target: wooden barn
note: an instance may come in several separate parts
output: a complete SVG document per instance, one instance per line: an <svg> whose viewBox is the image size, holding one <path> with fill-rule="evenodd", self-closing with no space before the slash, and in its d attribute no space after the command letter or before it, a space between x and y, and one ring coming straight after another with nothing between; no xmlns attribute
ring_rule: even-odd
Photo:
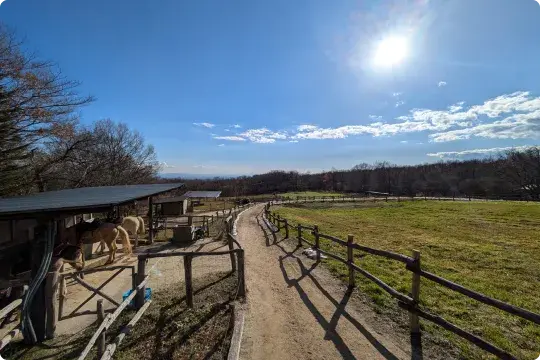
<svg viewBox="0 0 540 360"><path fill-rule="evenodd" d="M151 184L139 185L112 186L72 189L39 193L26 196L0 199L0 291L15 288L21 288L23 284L28 286L21 305L21 324L16 331L22 331L25 341L29 343L37 343L54 336L56 320L56 302L58 286L55 282L55 274L59 269L54 267L59 258L53 257L53 251L66 228L78 221L79 217L88 218L91 213L117 213L119 207L133 204L139 200L148 200L149 206L152 206L153 197L182 188L184 184ZM149 236L152 242L152 231Z"/></svg>

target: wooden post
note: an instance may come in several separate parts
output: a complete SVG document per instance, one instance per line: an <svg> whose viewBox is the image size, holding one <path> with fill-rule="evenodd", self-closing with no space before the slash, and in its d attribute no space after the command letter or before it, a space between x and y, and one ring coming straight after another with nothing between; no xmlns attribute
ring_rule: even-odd
<svg viewBox="0 0 540 360"><path fill-rule="evenodd" d="M230 253L231 265L232 272L235 272L237 268L236 263L236 261L234 253ZM227 233L227 237L229 250L231 251L234 249L234 245L232 236L229 235L228 230Z"/></svg>
<svg viewBox="0 0 540 360"><path fill-rule="evenodd" d="M153 216L153 198L151 197L149 197L149 229L148 240L149 244L153 244L154 238L154 230L153 225L154 227Z"/></svg>
<svg viewBox="0 0 540 360"><path fill-rule="evenodd" d="M315 242L316 258L317 262L319 262L321 258L319 248L320 250L320 243L319 234L319 230L317 225L314 225L314 229L313 234L315 238Z"/></svg>
<svg viewBox="0 0 540 360"><path fill-rule="evenodd" d="M58 321L61 320L62 315L63 311L63 307L65 299L66 288L66 284L65 275L60 275L59 297L58 320ZM64 263L60 269L60 273L64 273L64 267Z"/></svg>
<svg viewBox="0 0 540 360"><path fill-rule="evenodd" d="M137 285L143 282L146 276L146 262L147 260L143 258L139 258L138 262L137 273ZM135 304L137 309L139 309L144 305L145 301L145 294L146 290L143 286L136 295L135 298Z"/></svg>
<svg viewBox="0 0 540 360"><path fill-rule="evenodd" d="M97 349L98 359L102 356L105 351L106 343L106 332L104 329L99 336L97 342ZM103 299L98 299L97 302L97 310L98 324L100 324L104 321L105 317L105 313L103 307Z"/></svg>
<svg viewBox="0 0 540 360"><path fill-rule="evenodd" d="M288 239L289 237L289 233L288 220L286 219L284 219L285 234L285 238Z"/></svg>
<svg viewBox="0 0 540 360"><path fill-rule="evenodd" d="M46 338L50 339L54 338L56 328L56 324L58 319L58 302L57 298L58 286L58 280L59 276L57 271L53 271L48 273L46 278L45 293L45 301L46 323Z"/></svg>
<svg viewBox="0 0 540 360"><path fill-rule="evenodd" d="M245 259L244 254L244 250L240 248L237 252L238 264L238 284L239 288L238 293L239 296L245 296L246 292L245 275L245 265L244 263Z"/></svg>
<svg viewBox="0 0 540 360"><path fill-rule="evenodd" d="M165 217L164 222L164 237L166 241L167 239L167 219L169 218Z"/></svg>
<svg viewBox="0 0 540 360"><path fill-rule="evenodd" d="M414 302L414 307L418 306L419 301L420 289L420 280L421 278L419 273L413 272L412 275L412 279L411 296ZM419 318L417 314L410 312L410 328L411 334L416 334L420 333ZM413 265L415 269L420 270L420 252L417 250L413 250L412 256L415 261Z"/></svg>
<svg viewBox="0 0 540 360"><path fill-rule="evenodd" d="M185 281L186 291L186 298L187 306L190 308L194 307L193 306L193 297L192 274L192 262L193 256L191 255L185 255L184 258Z"/></svg>
<svg viewBox="0 0 540 360"><path fill-rule="evenodd" d="M302 242L301 238L302 236L302 228L300 224L298 224L297 229L297 233L298 247L302 247Z"/></svg>
<svg viewBox="0 0 540 360"><path fill-rule="evenodd" d="M347 254L349 277L349 286L351 287L355 287L355 279L354 270L352 266L350 266L354 264L354 259L353 248L352 246L354 242L354 236L350 234L348 235L347 244Z"/></svg>

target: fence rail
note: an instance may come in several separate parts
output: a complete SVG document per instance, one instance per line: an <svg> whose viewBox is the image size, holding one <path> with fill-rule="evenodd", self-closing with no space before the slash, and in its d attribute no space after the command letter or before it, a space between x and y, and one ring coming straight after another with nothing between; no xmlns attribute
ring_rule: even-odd
<svg viewBox="0 0 540 360"><path fill-rule="evenodd" d="M420 293L420 281L422 277L477 301L492 306L510 314L515 315L540 325L540 315L525 309L520 308L485 295L421 269L420 252L415 250L412 257L388 251L373 248L354 243L353 235L349 235L347 241L333 236L320 233L317 225L310 227L299 224L295 226L297 230L297 239L300 247L305 242L317 252L317 260L320 260L320 254L322 253L346 265L349 272L349 286L355 286L355 272L359 273L373 282L397 300L399 306L410 313L410 334L420 334L419 317L436 324L474 344L484 350L503 359L515 359L515 357L487 341L453 324L446 320L419 307ZM354 250L360 251L404 263L406 269L412 273L411 296L401 293L383 281L354 263ZM347 248L347 259L320 248L319 238L326 239ZM270 211L271 201L265 207L264 214L278 229L281 222L289 223L289 221ZM310 242L303 237L303 230L308 230L315 237L315 243Z"/></svg>

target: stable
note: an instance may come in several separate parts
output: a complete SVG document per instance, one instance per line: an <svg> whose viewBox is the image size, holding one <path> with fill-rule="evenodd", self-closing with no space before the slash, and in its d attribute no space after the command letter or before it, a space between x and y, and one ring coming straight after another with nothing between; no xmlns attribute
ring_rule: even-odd
<svg viewBox="0 0 540 360"><path fill-rule="evenodd" d="M0 241L0 253L5 266L8 260L17 259L12 256L12 248L19 247L27 256L30 277L28 288L21 305L21 325L15 329L16 333L22 331L26 343L37 343L54 336L57 314L56 294L57 284L57 269L51 272L54 244L66 226L66 220L80 214L118 212L118 207L133 204L141 200L148 200L149 209L152 209L153 197L183 188L183 184L175 183L173 184L155 184L93 187L46 192L11 198L0 199ZM9 281L18 281L18 279L10 279L11 269L8 263L7 273L0 276L7 276ZM151 243L153 234L150 230L149 235ZM150 223L153 215L149 211ZM8 253L10 258L5 257Z"/></svg>

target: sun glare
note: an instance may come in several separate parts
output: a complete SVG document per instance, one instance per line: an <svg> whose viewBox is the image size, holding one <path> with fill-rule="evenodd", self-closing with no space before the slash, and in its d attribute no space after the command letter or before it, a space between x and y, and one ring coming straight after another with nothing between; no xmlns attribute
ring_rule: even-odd
<svg viewBox="0 0 540 360"><path fill-rule="evenodd" d="M376 48L375 53L373 60L373 64L378 67L389 67L394 66L402 62L406 57L408 53L408 42L406 38L402 37L389 37L384 39L380 42Z"/></svg>

